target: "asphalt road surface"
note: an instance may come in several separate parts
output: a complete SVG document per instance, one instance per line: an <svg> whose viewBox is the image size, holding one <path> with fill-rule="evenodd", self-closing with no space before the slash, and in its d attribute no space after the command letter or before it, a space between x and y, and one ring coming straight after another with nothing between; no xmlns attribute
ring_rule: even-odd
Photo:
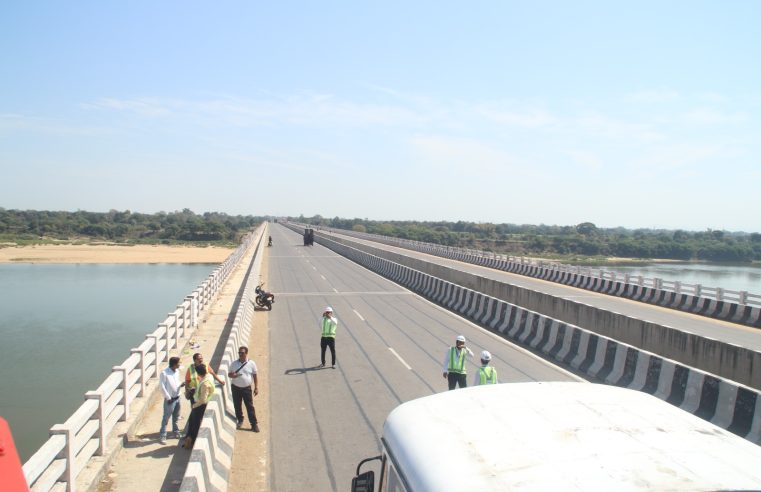
<svg viewBox="0 0 761 492"><path fill-rule="evenodd" d="M368 244L372 246L470 273L552 295L557 297L582 303L635 318L678 329L682 331L730 343L753 350L761 350L761 329L741 325L623 298L612 296L548 281L502 271L383 244L348 236L343 236L350 240Z"/></svg>
<svg viewBox="0 0 761 492"><path fill-rule="evenodd" d="M302 236L274 223L271 228L274 245L269 249L269 277L266 288L276 294L276 301L270 314L270 364L271 400L270 484L273 491L317 491L348 490L359 460L379 454L383 421L388 413L402 402L447 390L447 384L442 375L445 353L458 334L463 334L476 357L468 363L468 384L479 364L478 354L485 349L490 351L501 382L577 380L576 376L423 299L319 245L303 247ZM331 368L328 350L326 368L320 368L320 316L326 306L332 306L339 321L336 340L337 368Z"/></svg>

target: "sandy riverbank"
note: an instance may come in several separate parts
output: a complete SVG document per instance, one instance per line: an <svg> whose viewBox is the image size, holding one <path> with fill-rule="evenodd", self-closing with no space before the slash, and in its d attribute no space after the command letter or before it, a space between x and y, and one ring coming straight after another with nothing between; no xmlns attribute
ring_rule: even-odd
<svg viewBox="0 0 761 492"><path fill-rule="evenodd" d="M121 245L37 245L32 246L0 248L0 263L222 263L233 250L229 248L213 247L205 247L201 248L181 246L148 245L125 246Z"/></svg>

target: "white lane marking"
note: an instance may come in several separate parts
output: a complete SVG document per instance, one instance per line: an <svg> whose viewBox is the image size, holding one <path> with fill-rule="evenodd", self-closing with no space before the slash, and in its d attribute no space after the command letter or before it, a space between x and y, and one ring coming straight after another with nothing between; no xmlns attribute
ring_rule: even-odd
<svg viewBox="0 0 761 492"><path fill-rule="evenodd" d="M365 319L355 310L352 311L358 316L360 320L365 321Z"/></svg>
<svg viewBox="0 0 761 492"><path fill-rule="evenodd" d="M321 275L320 275L323 280L326 280L325 276Z"/></svg>
<svg viewBox="0 0 761 492"><path fill-rule="evenodd" d="M400 362L409 370L412 370L411 366L408 365L402 358L392 347L388 347L388 348L392 353L393 355L397 357Z"/></svg>
<svg viewBox="0 0 761 492"><path fill-rule="evenodd" d="M338 293L338 290L335 288L333 288L333 291L336 293Z"/></svg>
<svg viewBox="0 0 761 492"><path fill-rule="evenodd" d="M316 272L316 267L314 266L313 267L313 268Z"/></svg>

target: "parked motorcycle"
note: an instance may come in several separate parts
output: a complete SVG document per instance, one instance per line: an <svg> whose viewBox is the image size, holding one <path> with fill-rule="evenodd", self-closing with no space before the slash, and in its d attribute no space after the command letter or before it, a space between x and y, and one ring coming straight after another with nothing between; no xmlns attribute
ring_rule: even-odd
<svg viewBox="0 0 761 492"><path fill-rule="evenodd" d="M271 247L273 243L272 238L270 235L268 242L268 246L270 246Z"/></svg>
<svg viewBox="0 0 761 492"><path fill-rule="evenodd" d="M264 284L262 283L255 288L256 297L255 300L256 305L262 308L272 309L272 305L274 302L275 296L271 293L264 290L263 287Z"/></svg>

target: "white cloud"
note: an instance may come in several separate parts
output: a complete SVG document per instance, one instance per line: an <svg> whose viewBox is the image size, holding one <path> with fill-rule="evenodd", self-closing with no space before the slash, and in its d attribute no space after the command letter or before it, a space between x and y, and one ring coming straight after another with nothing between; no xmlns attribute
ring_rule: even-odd
<svg viewBox="0 0 761 492"><path fill-rule="evenodd" d="M8 113L0 114L0 134L23 131L46 134L66 136L91 136L102 135L109 132L106 129L86 126L57 119L29 116L21 114Z"/></svg>
<svg viewBox="0 0 761 492"><path fill-rule="evenodd" d="M570 150L566 152L570 158L583 169L591 171L596 171L602 169L602 161L598 155L593 152L576 150Z"/></svg>
<svg viewBox="0 0 761 492"><path fill-rule="evenodd" d="M511 110L497 106L491 106L483 104L475 107L474 112L486 119L502 125L517 126L527 128L536 128L543 127L557 123L558 119L549 112L541 108L532 108L521 111Z"/></svg>
<svg viewBox="0 0 761 492"><path fill-rule="evenodd" d="M725 112L710 108L696 108L684 114L682 119L687 123L695 123L709 125L715 125L734 124L746 122L749 118L747 114L740 112Z"/></svg>
<svg viewBox="0 0 761 492"><path fill-rule="evenodd" d="M636 103L655 104L667 102L673 102L678 100L681 98L681 94L675 90L663 89L658 89L654 90L647 90L631 93L624 96L624 100Z"/></svg>
<svg viewBox="0 0 761 492"><path fill-rule="evenodd" d="M433 135L422 135L411 138L410 142L421 163L436 168L438 172L474 173L487 174L521 171L516 158L508 153L485 142L466 138L437 136Z"/></svg>
<svg viewBox="0 0 761 492"><path fill-rule="evenodd" d="M633 139L652 142L657 142L665 138L661 132L654 129L647 123L631 122L612 118L600 113L593 112L589 112L575 118L568 129L573 132L576 129L583 129L586 134L590 136L611 138L629 140Z"/></svg>

